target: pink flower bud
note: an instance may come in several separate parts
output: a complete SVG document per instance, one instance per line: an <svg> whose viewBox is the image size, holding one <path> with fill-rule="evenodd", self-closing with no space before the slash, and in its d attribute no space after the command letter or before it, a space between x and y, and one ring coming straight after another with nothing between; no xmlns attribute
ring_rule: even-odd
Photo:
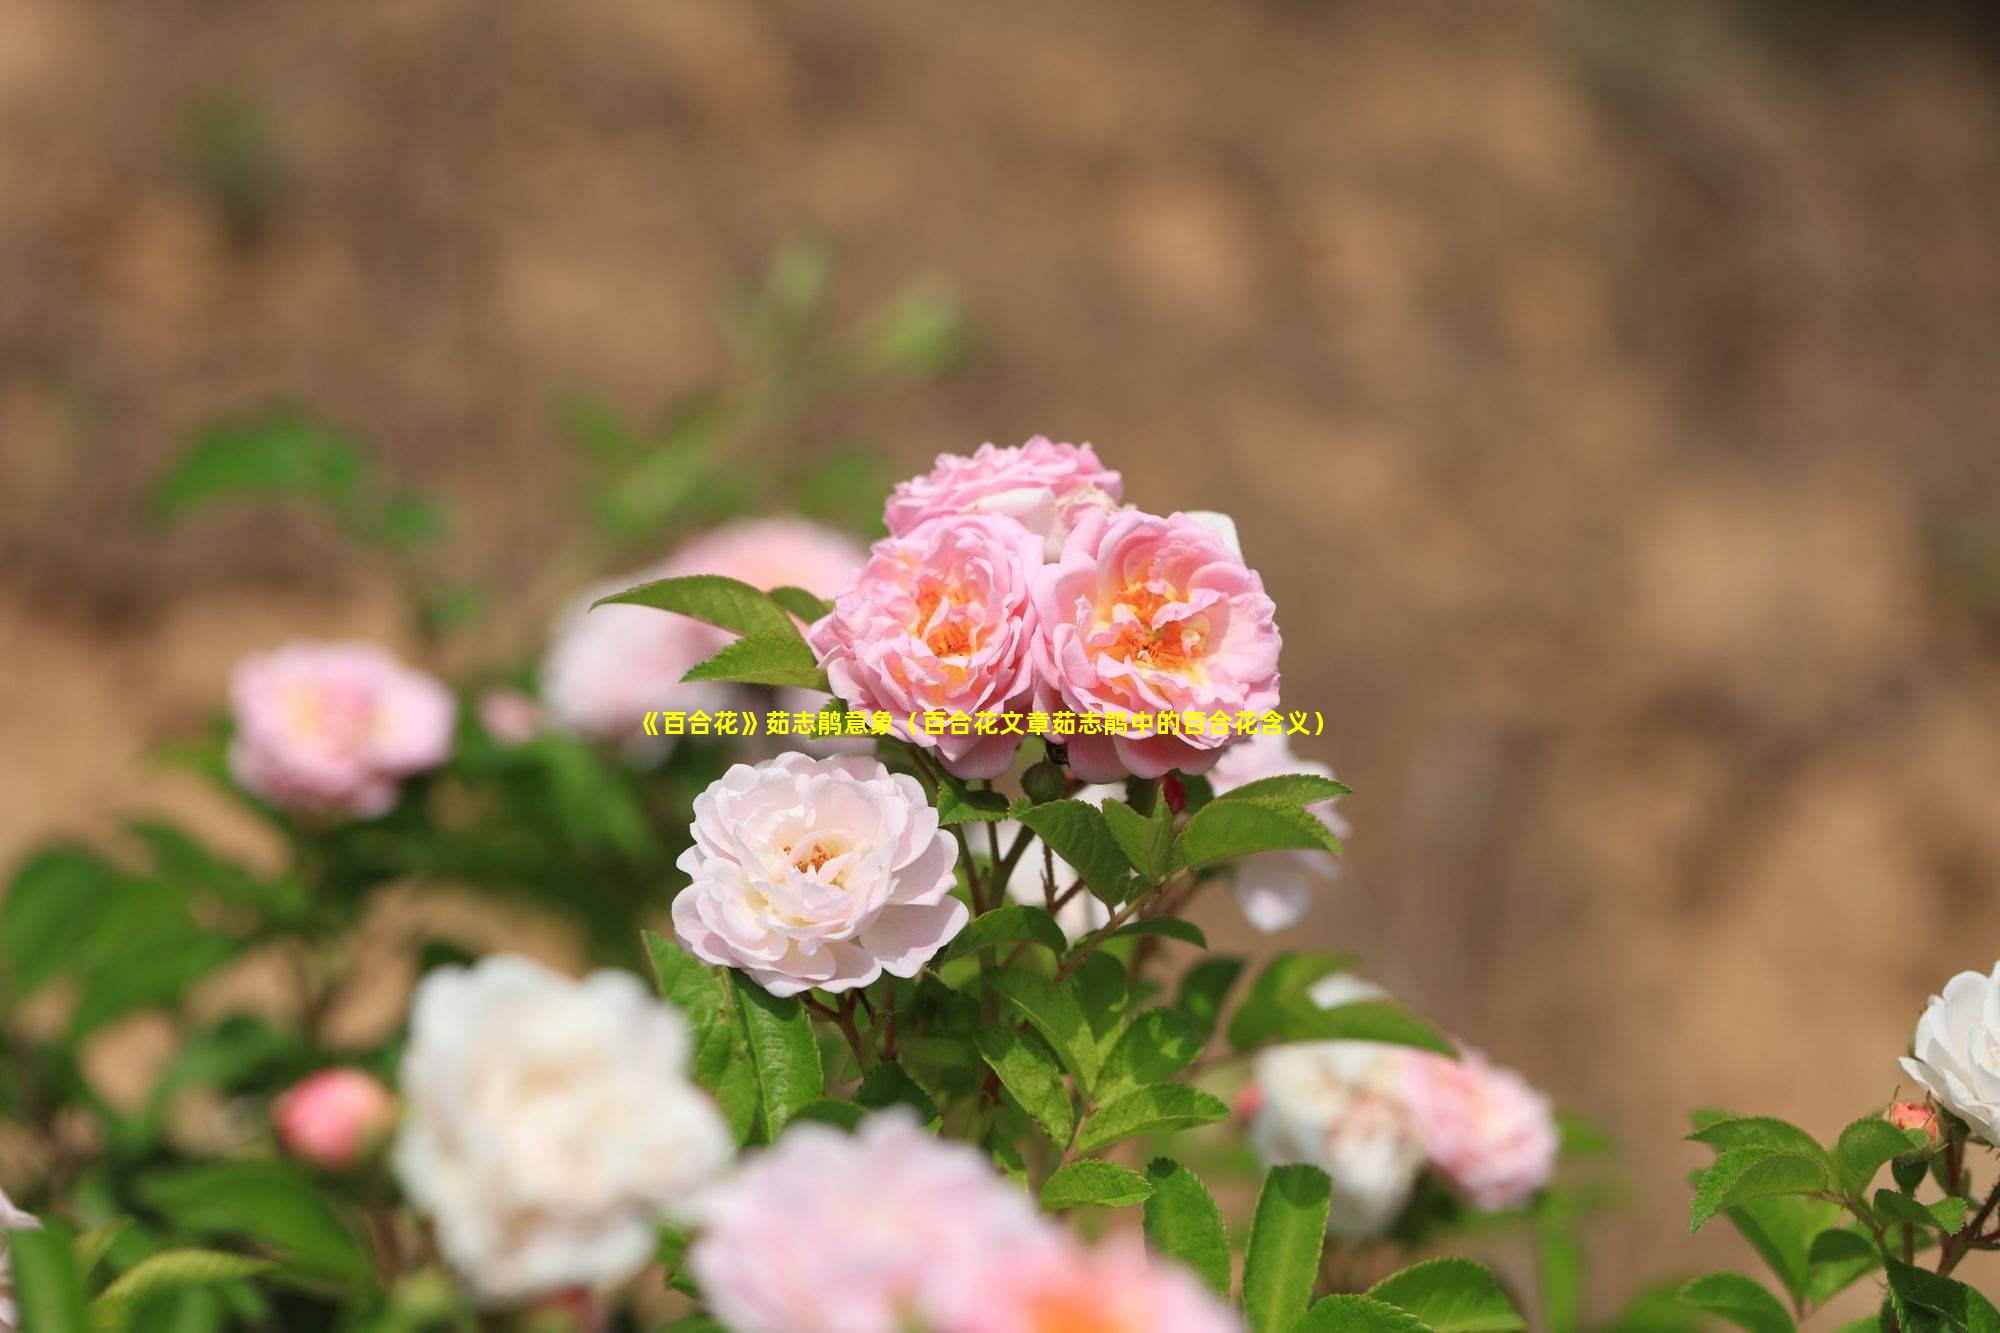
<svg viewBox="0 0 2000 1333"><path fill-rule="evenodd" d="M273 1105L273 1121L280 1141L291 1154L329 1170L339 1171L349 1168L385 1137L395 1117L395 1098L381 1082L366 1073L351 1068L330 1068L309 1076L280 1096Z"/></svg>
<svg viewBox="0 0 2000 1333"><path fill-rule="evenodd" d="M1925 1103L1905 1101L1893 1104L1884 1114L1884 1118L1894 1127L1902 1130L1921 1129L1933 1143L1941 1137L1937 1113Z"/></svg>
<svg viewBox="0 0 2000 1333"><path fill-rule="evenodd" d="M533 739L542 726L541 708L533 699L521 691L508 689L493 689L482 695L477 705L480 722L490 736L500 745L511 746L523 744Z"/></svg>
<svg viewBox="0 0 2000 1333"><path fill-rule="evenodd" d="M1231 1106L1233 1121L1239 1125L1246 1125L1255 1119L1265 1102L1265 1096L1262 1086L1255 1082L1248 1082L1240 1088L1233 1099Z"/></svg>

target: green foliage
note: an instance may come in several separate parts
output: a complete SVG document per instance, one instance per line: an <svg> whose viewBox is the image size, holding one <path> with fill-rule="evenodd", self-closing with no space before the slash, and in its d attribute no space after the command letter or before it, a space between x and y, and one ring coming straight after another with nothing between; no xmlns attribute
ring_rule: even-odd
<svg viewBox="0 0 2000 1333"><path fill-rule="evenodd" d="M1039 945L1059 957L1068 949L1068 942L1060 926L1043 908L1025 904L1007 903L993 909L972 920L949 945L939 961L973 954L983 948L1025 942Z"/></svg>
<svg viewBox="0 0 2000 1333"><path fill-rule="evenodd" d="M1227 1119L1228 1107L1212 1095L1183 1083L1163 1083L1140 1087L1113 1100L1087 1119L1077 1138L1077 1150L1087 1154L1138 1135L1190 1128Z"/></svg>
<svg viewBox="0 0 2000 1333"><path fill-rule="evenodd" d="M1490 1270L1479 1264L1465 1259L1443 1258L1422 1263L1384 1279L1366 1293L1376 1301L1401 1308L1438 1333L1514 1333L1528 1327Z"/></svg>
<svg viewBox="0 0 2000 1333"><path fill-rule="evenodd" d="M1123 903L1134 887L1124 854L1108 826L1104 812L1083 801L1066 799L1028 808L1020 813L1019 819L1053 849L1055 853L1076 870L1093 894L1109 904Z"/></svg>
<svg viewBox="0 0 2000 1333"><path fill-rule="evenodd" d="M304 1277L349 1284L366 1282L371 1269L360 1245L335 1210L300 1170L282 1162L248 1161L171 1168L143 1175L134 1185L139 1198L153 1211L194 1235L240 1238L269 1249L281 1258L286 1268Z"/></svg>
<svg viewBox="0 0 2000 1333"><path fill-rule="evenodd" d="M69 1237L56 1228L9 1233L8 1244L15 1295L19 1306L20 1328L38 1333L87 1333L85 1286Z"/></svg>
<svg viewBox="0 0 2000 1333"><path fill-rule="evenodd" d="M1177 858L1185 865L1198 867L1269 850L1304 849L1338 853L1341 847L1324 822L1292 800L1274 795L1244 797L1233 791L1201 808L1180 833L1176 847Z"/></svg>
<svg viewBox="0 0 2000 1333"><path fill-rule="evenodd" d="M1242 1296L1245 1316L1252 1333L1286 1333L1301 1319L1310 1303L1329 1211L1331 1183L1324 1171L1303 1164L1273 1167L1265 1176L1254 1214L1244 1269Z"/></svg>
<svg viewBox="0 0 2000 1333"><path fill-rule="evenodd" d="M1794 1333L1795 1323L1781 1302L1759 1284L1737 1274L1724 1272L1695 1279L1680 1288L1679 1299L1686 1304L1723 1319L1753 1333Z"/></svg>
<svg viewBox="0 0 2000 1333"><path fill-rule="evenodd" d="M796 1111L818 1099L825 1090L819 1048L809 1016L796 997L775 997L744 977L729 974L747 1036L758 1089L758 1105L766 1139L775 1139Z"/></svg>
<svg viewBox="0 0 2000 1333"><path fill-rule="evenodd" d="M1298 1322L1289 1326L1296 1333L1426 1333L1426 1326L1422 1321L1397 1307L1364 1295L1349 1293L1326 1297L1316 1302Z"/></svg>
<svg viewBox="0 0 2000 1333"><path fill-rule="evenodd" d="M1208 1189L1188 1168L1169 1158L1157 1157L1148 1164L1145 1175L1152 1190L1144 1205L1143 1216L1147 1241L1156 1252L1187 1264L1218 1296L1228 1298L1231 1284L1231 1266L1228 1236L1221 1213Z"/></svg>
<svg viewBox="0 0 2000 1333"><path fill-rule="evenodd" d="M1081 1088L1087 1091L1095 1086L1100 1061L1097 1045L1090 1025L1075 996L1049 979L1019 967L1004 967L986 974L986 981L998 998L1043 1038Z"/></svg>
<svg viewBox="0 0 2000 1333"><path fill-rule="evenodd" d="M153 1254L125 1272L90 1302L89 1315L93 1329L117 1329L140 1303L163 1292L194 1287L204 1287L250 1277L272 1267L267 1261L218 1251L183 1249Z"/></svg>
<svg viewBox="0 0 2000 1333"><path fill-rule="evenodd" d="M1396 1004L1380 1001L1359 1001L1324 1009L1312 1000L1308 988L1327 974L1345 969L1351 961L1342 956L1318 954L1282 954L1273 959L1256 977L1229 1026L1228 1041L1236 1050L1247 1050L1266 1043L1331 1040L1375 1041L1410 1046L1450 1055L1456 1050L1442 1033Z"/></svg>
<svg viewBox="0 0 2000 1333"><path fill-rule="evenodd" d="M1774 1195L1813 1194L1831 1187L1828 1165L1823 1151L1815 1145L1812 1153L1758 1143L1747 1143L1723 1150L1697 1180L1695 1197L1690 1216L1690 1231L1696 1231L1720 1211L1733 1205Z"/></svg>
<svg viewBox="0 0 2000 1333"><path fill-rule="evenodd" d="M1060 1061L1043 1038L1033 1030L1022 1031L1011 1026L982 1027L973 1035L981 1057L999 1079L1002 1086L1057 1145L1068 1143L1075 1129L1075 1111Z"/></svg>
<svg viewBox="0 0 2000 1333"><path fill-rule="evenodd" d="M1085 1205L1121 1207L1144 1201L1152 1195L1153 1187L1146 1177L1126 1167L1097 1159L1083 1159L1059 1168L1045 1181L1040 1194L1040 1206L1046 1210L1059 1210Z"/></svg>

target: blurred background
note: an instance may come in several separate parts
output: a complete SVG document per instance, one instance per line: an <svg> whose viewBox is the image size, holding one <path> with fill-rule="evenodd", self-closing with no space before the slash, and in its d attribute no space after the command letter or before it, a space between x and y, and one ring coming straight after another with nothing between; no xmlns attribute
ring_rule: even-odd
<svg viewBox="0 0 2000 1333"><path fill-rule="evenodd" d="M125 803L210 817L203 793L143 759L214 712L232 660L292 636L400 635L395 572L310 515L246 509L167 529L146 515L167 462L214 421L299 403L450 506L446 567L491 589L482 635L531 654L553 608L541 586L575 513L577 403L635 419L742 370L719 311L801 237L826 247L836 317L904 300L925 372L769 415L726 440L728 472L784 477L856 459L865 507L937 452L1039 434L1094 442L1140 505L1230 510L1282 611L1288 706L1325 711L1328 734L1308 749L1354 786L1348 877L1289 944L1362 951L1370 973L1615 1133L1633 1194L1600 1245L1599 1289L1746 1255L1721 1227L1687 1238L1685 1108L1702 1103L1788 1116L1823 1136L1893 1093L1908 1029L1926 993L2000 953L2000 17L1990 5L1809 0L1159 0L940 8L923 0L573 0L570 4L0 1L0 862L55 833L99 831ZM1264 947L1215 902L1208 923L1231 944Z"/></svg>

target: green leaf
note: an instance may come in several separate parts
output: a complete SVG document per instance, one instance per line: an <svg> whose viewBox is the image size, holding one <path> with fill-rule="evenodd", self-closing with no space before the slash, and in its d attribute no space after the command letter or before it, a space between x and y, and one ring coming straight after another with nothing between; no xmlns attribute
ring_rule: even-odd
<svg viewBox="0 0 2000 1333"><path fill-rule="evenodd" d="M1325 823L1293 801L1274 796L1240 798L1232 797L1212 801L1190 819L1177 840L1179 860L1193 868L1269 850L1305 849L1339 853L1340 845Z"/></svg>
<svg viewBox="0 0 2000 1333"><path fill-rule="evenodd" d="M767 595L794 616L809 623L819 620L831 612L834 604L802 588L787 585L771 589Z"/></svg>
<svg viewBox="0 0 2000 1333"><path fill-rule="evenodd" d="M1059 957L1068 949L1068 941L1062 929L1045 909L1027 904L1009 903L997 907L973 919L952 941L936 962L940 963L974 953L985 947L1023 942L1039 944Z"/></svg>
<svg viewBox="0 0 2000 1333"><path fill-rule="evenodd" d="M1140 1202L1152 1196L1153 1188L1146 1177L1126 1167L1105 1161L1086 1159L1073 1162L1053 1173L1042 1188L1039 1200L1041 1209L1051 1211L1086 1205L1121 1207Z"/></svg>
<svg viewBox="0 0 2000 1333"><path fill-rule="evenodd" d="M1288 1333L1306 1311L1316 1278L1330 1205L1331 1182L1326 1173L1314 1167L1296 1164L1273 1167L1264 1178L1255 1210L1243 1276L1242 1303L1251 1333Z"/></svg>
<svg viewBox="0 0 2000 1333"><path fill-rule="evenodd" d="M1063 1079L1061 1065L1045 1041L1033 1031L1022 1032L1007 1024L981 1027L973 1035L980 1055L1000 1079L1002 1085L1057 1145L1067 1145L1074 1129L1074 1111L1069 1090Z"/></svg>
<svg viewBox="0 0 2000 1333"><path fill-rule="evenodd" d="M698 1082L713 1091L743 1042L731 1003L730 987L721 972L684 951L673 939L647 930L641 934L653 966L662 998L678 1010L688 1024L694 1051L692 1065Z"/></svg>
<svg viewBox="0 0 2000 1333"><path fill-rule="evenodd" d="M1860 1200L1867 1196L1868 1187L1881 1167L1895 1157L1925 1146L1927 1142L1921 1131L1900 1131L1876 1114L1856 1120L1843 1129L1837 1141L1833 1154L1838 1173L1839 1190L1848 1198Z"/></svg>
<svg viewBox="0 0 2000 1333"><path fill-rule="evenodd" d="M1132 886L1132 875L1100 809L1080 800L1068 799L1030 807L1019 814L1020 821L1033 830L1064 861L1073 867L1096 896L1108 903L1122 903Z"/></svg>
<svg viewBox="0 0 2000 1333"><path fill-rule="evenodd" d="M1174 836L1173 817L1164 802L1157 802L1152 816L1143 815L1122 801L1108 799L1100 807L1108 828L1126 861L1146 884L1154 885L1166 878L1173 869Z"/></svg>
<svg viewBox="0 0 2000 1333"><path fill-rule="evenodd" d="M1199 1055L1205 1043L1193 1024L1178 1010L1157 1008L1138 1014L1117 1039L1104 1063L1100 1082L1107 1095L1122 1086L1161 1083L1178 1073Z"/></svg>
<svg viewBox="0 0 2000 1333"><path fill-rule="evenodd" d="M1894 1189L1884 1188L1874 1192L1873 1207L1876 1218L1884 1224L1906 1224L1919 1228L1919 1235L1934 1229L1946 1234L1955 1234L1963 1225L1971 1206L1967 1200L1952 1195L1931 1204L1922 1204Z"/></svg>
<svg viewBox="0 0 2000 1333"><path fill-rule="evenodd" d="M1218 796L1216 800L1234 800L1276 797L1304 807L1351 794L1351 789L1338 781L1312 774L1284 774L1259 779L1236 786Z"/></svg>
<svg viewBox="0 0 2000 1333"><path fill-rule="evenodd" d="M1130 977L1125 963L1113 955L1100 951L1087 957L1072 974L1067 983L1096 1038L1100 1055L1107 1052L1120 1027L1130 1000Z"/></svg>
<svg viewBox="0 0 2000 1333"><path fill-rule="evenodd" d="M1163 917L1129 922L1111 933L1108 939L1151 936L1169 938L1204 950L1208 947L1205 933L1191 921L1173 917Z"/></svg>
<svg viewBox="0 0 2000 1333"><path fill-rule="evenodd" d="M1001 999L1032 1025L1086 1091L1094 1087L1098 1074L1099 1056L1094 1034L1075 998L1046 978L1018 967L1003 967L987 972L987 980Z"/></svg>
<svg viewBox="0 0 2000 1333"><path fill-rule="evenodd" d="M1804 1130L1783 1120L1770 1117L1732 1117L1707 1124L1688 1135L1689 1140L1703 1143L1719 1150L1747 1146L1762 1146L1826 1159L1827 1155L1817 1141Z"/></svg>
<svg viewBox="0 0 2000 1333"><path fill-rule="evenodd" d="M1580 1325L1583 1279L1583 1263L1580 1240L1574 1222L1575 1204L1560 1191L1548 1191L1539 1200L1533 1215L1533 1243L1542 1315L1549 1333L1575 1333Z"/></svg>
<svg viewBox="0 0 2000 1333"><path fill-rule="evenodd" d="M25 996L83 958L123 886L121 873L87 849L58 845L33 854L18 867L0 903L0 956L4 956L14 993Z"/></svg>
<svg viewBox="0 0 2000 1333"><path fill-rule="evenodd" d="M1153 1190L1143 1209L1144 1231L1153 1250L1187 1264L1219 1297L1228 1300L1231 1283L1231 1257L1225 1224L1211 1193L1192 1171L1169 1157L1156 1157L1147 1166L1146 1177Z"/></svg>
<svg viewBox="0 0 2000 1333"><path fill-rule="evenodd" d="M133 1219L127 1216L118 1216L80 1233L74 1241L75 1260L79 1273L87 1279L108 1250L133 1224Z"/></svg>
<svg viewBox="0 0 2000 1333"><path fill-rule="evenodd" d="M337 430L291 410L281 410L244 422L217 426L202 434L155 486L151 498L151 510L162 521L174 521L217 501L250 495L295 497L315 501L344 523L355 523L368 469L367 457L356 442Z"/></svg>
<svg viewBox="0 0 2000 1333"><path fill-rule="evenodd" d="M1822 1231L1811 1240L1808 1250L1808 1276L1803 1288L1803 1301L1815 1306L1822 1304L1863 1276L1881 1267L1882 1256L1870 1237L1857 1227L1834 1226Z"/></svg>
<svg viewBox="0 0 2000 1333"><path fill-rule="evenodd" d="M1090 1117L1079 1134L1076 1146L1079 1153L1088 1154L1139 1134L1182 1130L1227 1119L1228 1107L1213 1095L1185 1084L1166 1083L1144 1086L1113 1101Z"/></svg>
<svg viewBox="0 0 2000 1333"><path fill-rule="evenodd" d="M831 1097L819 1097L792 1113L791 1122L808 1121L829 1124L851 1133L866 1117L868 1111L861 1105Z"/></svg>
<svg viewBox="0 0 2000 1333"><path fill-rule="evenodd" d="M301 1274L355 1284L368 1281L371 1266L359 1244L311 1183L289 1163L262 1161L164 1169L139 1179L135 1187L139 1198L180 1227L197 1234L239 1236L278 1252Z"/></svg>
<svg viewBox="0 0 2000 1333"><path fill-rule="evenodd" d="M683 682L711 681L794 687L825 691L830 687L810 648L798 637L759 633L733 640L705 660L688 669L682 676Z"/></svg>
<svg viewBox="0 0 2000 1333"><path fill-rule="evenodd" d="M905 1105L916 1111L919 1121L926 1124L938 1119L939 1112L932 1099L909 1075L896 1060L891 1059L879 1062L867 1072L854 1092L854 1101L865 1109L881 1109L896 1105Z"/></svg>
<svg viewBox="0 0 2000 1333"><path fill-rule="evenodd" d="M1681 1302L1714 1315L1753 1333L1794 1333L1795 1324L1783 1304L1763 1286L1739 1274L1724 1272L1693 1279L1679 1289L1678 1298Z"/></svg>
<svg viewBox="0 0 2000 1333"><path fill-rule="evenodd" d="M1415 1316L1438 1333L1514 1333L1527 1327L1491 1271L1482 1265L1466 1259L1444 1258L1417 1264L1379 1282L1367 1292L1370 1297L1402 1309Z"/></svg>
<svg viewBox="0 0 2000 1333"><path fill-rule="evenodd" d="M18 1303L19 1328L37 1333L87 1333L84 1282L68 1238L54 1228L38 1230L19 1230L8 1234L8 1249L12 1267L13 1293Z"/></svg>
<svg viewBox="0 0 2000 1333"><path fill-rule="evenodd" d="M1972 1333L1989 1333L2000 1328L2000 1316L1988 1300L1967 1285L1892 1258L1886 1263L1891 1304L1905 1333L1927 1333L1933 1328Z"/></svg>
<svg viewBox="0 0 2000 1333"><path fill-rule="evenodd" d="M1201 959L1182 976L1175 1005L1188 1017L1193 1028L1206 1041L1214 1034L1229 992L1245 965L1240 958L1222 956Z"/></svg>
<svg viewBox="0 0 2000 1333"><path fill-rule="evenodd" d="M975 822L999 822L1012 816L1013 806L1002 793L988 789L972 787L961 778L939 771L936 797L939 823L946 826Z"/></svg>
<svg viewBox="0 0 2000 1333"><path fill-rule="evenodd" d="M656 580L598 599L591 608L620 604L645 606L693 617L741 635L803 641L788 610L770 596L744 582L718 575L703 574Z"/></svg>
<svg viewBox="0 0 2000 1333"><path fill-rule="evenodd" d="M179 1288L208 1286L250 1277L272 1267L268 1261L243 1255L200 1249L167 1250L148 1256L116 1279L89 1304L89 1317L95 1328L115 1331L139 1303L161 1292Z"/></svg>
<svg viewBox="0 0 2000 1333"><path fill-rule="evenodd" d="M1753 1144L1725 1149L1696 1180L1696 1194L1691 1211L1690 1231L1696 1231L1722 1209L1748 1200L1776 1195L1817 1193L1831 1187L1824 1158Z"/></svg>
<svg viewBox="0 0 2000 1333"><path fill-rule="evenodd" d="M730 973L731 981L747 1034L758 1086L758 1104L767 1140L775 1141L795 1111L820 1097L824 1087L819 1050L809 1015L796 997L774 997L747 978Z"/></svg>
<svg viewBox="0 0 2000 1333"><path fill-rule="evenodd" d="M1363 1295L1341 1294L1326 1297L1315 1303L1300 1321L1290 1326L1292 1333L1427 1333L1426 1324L1403 1310Z"/></svg>
<svg viewBox="0 0 2000 1333"><path fill-rule="evenodd" d="M1722 1214L1752 1246L1795 1301L1806 1300L1814 1276L1809 1252L1815 1238L1830 1227L1838 1226L1846 1214L1837 1203L1802 1195L1781 1195L1749 1200L1726 1209Z"/></svg>
<svg viewBox="0 0 2000 1333"><path fill-rule="evenodd" d="M739 1148L749 1143L757 1122L761 1092L756 1066L749 1058L735 1058L728 1062L711 1090Z"/></svg>

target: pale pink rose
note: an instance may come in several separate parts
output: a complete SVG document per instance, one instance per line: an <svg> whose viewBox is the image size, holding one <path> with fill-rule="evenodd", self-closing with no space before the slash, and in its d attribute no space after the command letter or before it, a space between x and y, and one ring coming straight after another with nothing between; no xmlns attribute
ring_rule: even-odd
<svg viewBox="0 0 2000 1333"><path fill-rule="evenodd" d="M1031 582L1041 559L1038 538L1015 522L990 515L934 519L876 544L866 565L836 598L833 611L810 628L807 638L828 674L832 689L852 710L889 712L896 735L938 754L945 766L961 777L991 778L1005 772L1024 737L1020 732L977 734L979 716L1021 711L1031 700L1035 685L1030 652L1036 623ZM966 734L929 735L922 716L933 711L968 717Z"/></svg>
<svg viewBox="0 0 2000 1333"><path fill-rule="evenodd" d="M1330 852L1300 848L1256 854L1236 862L1229 871L1228 884L1247 921L1260 932L1271 933L1290 928L1306 915L1315 886L1339 878L1339 862ZM1224 749L1211 774L1211 784L1218 795L1263 778L1291 774L1307 774L1333 779L1333 771L1322 763L1296 758L1284 736L1260 733ZM1332 799L1308 806L1337 838L1345 839L1351 831L1346 820L1336 813Z"/></svg>
<svg viewBox="0 0 2000 1333"><path fill-rule="evenodd" d="M1923 1131L1933 1143L1939 1141L1940 1131L1937 1112L1925 1103L1905 1101L1893 1104L1885 1113L1884 1118L1895 1128L1905 1130L1917 1129Z"/></svg>
<svg viewBox="0 0 2000 1333"><path fill-rule="evenodd" d="M929 519L989 512L1017 520L1044 540L1044 557L1053 560L1080 515L1087 510L1115 508L1122 495L1121 474L1103 467L1089 444L1054 443L1039 435L1019 446L1000 448L986 442L971 456L939 454L932 472L897 485L886 504L884 518L891 535L905 535Z"/></svg>
<svg viewBox="0 0 2000 1333"><path fill-rule="evenodd" d="M1040 620L1034 653L1045 707L1085 714L1143 715L1148 724L1159 713L1262 713L1278 705L1280 635L1260 578L1212 528L1183 514L1161 517L1130 510L1083 514L1057 561L1037 572L1034 597ZM1067 742L1071 769L1086 782L1109 782L1127 774L1154 779L1171 770L1205 773L1233 735L1075 735Z"/></svg>
<svg viewBox="0 0 2000 1333"><path fill-rule="evenodd" d="M445 762L453 748L455 704L449 691L432 677L398 663L386 650L368 643L298 643L239 661L229 682L235 730L228 757L231 774L242 787L280 809L321 816L376 817L393 807L404 779Z"/></svg>
<svg viewBox="0 0 2000 1333"><path fill-rule="evenodd" d="M688 1265L714 1315L734 1333L899 1333L925 1326L939 1299L964 1283L988 1255L1043 1243L1047 1228L1022 1192L1003 1181L977 1149L927 1135L910 1112L898 1109L872 1114L851 1136L823 1123L794 1122L779 1140L703 1197L701 1235L688 1252Z"/></svg>
<svg viewBox="0 0 2000 1333"><path fill-rule="evenodd" d="M350 1068L329 1068L309 1076L278 1097L272 1107L273 1123L279 1139L290 1154L331 1171L342 1171L352 1166L385 1137L395 1118L395 1098L380 1081L362 1071Z"/></svg>
<svg viewBox="0 0 2000 1333"><path fill-rule="evenodd" d="M935 1325L939 1333L1238 1333L1243 1324L1194 1275L1171 1260L1151 1257L1138 1239L1127 1235L1088 1249L1070 1237L1013 1251L996 1251L963 1282L957 1284Z"/></svg>
<svg viewBox="0 0 2000 1333"><path fill-rule="evenodd" d="M649 711L705 712L731 708L740 696L726 685L682 682L684 672L717 653L735 635L693 618L648 607L614 605L590 609L599 598L659 579L709 573L737 579L763 590L790 585L829 598L866 557L857 542L798 517L785 516L729 523L690 540L661 563L593 586L571 603L558 620L541 671L541 691L555 720L566 730L601 741L644 741L643 722Z"/></svg>
<svg viewBox="0 0 2000 1333"><path fill-rule="evenodd" d="M478 699L477 710L481 725L492 739L502 745L510 746L523 744L532 739L542 727L541 705L520 690L495 688L487 691Z"/></svg>
<svg viewBox="0 0 2000 1333"><path fill-rule="evenodd" d="M1480 1052L1463 1048L1459 1060L1417 1051L1405 1053L1404 1095L1431 1166L1450 1185L1481 1210L1496 1211L1522 1207L1549 1181L1557 1158L1559 1137L1550 1102L1517 1072L1490 1064Z"/></svg>
<svg viewBox="0 0 2000 1333"><path fill-rule="evenodd" d="M967 907L952 896L957 849L915 779L890 772L874 758L847 755L818 758L792 751L756 765L736 764L694 801L693 844L676 862L691 881L674 899L671 915L682 945L707 962L742 969L773 995L792 995L811 988L839 991L870 984L884 972L910 978L966 924Z"/></svg>

